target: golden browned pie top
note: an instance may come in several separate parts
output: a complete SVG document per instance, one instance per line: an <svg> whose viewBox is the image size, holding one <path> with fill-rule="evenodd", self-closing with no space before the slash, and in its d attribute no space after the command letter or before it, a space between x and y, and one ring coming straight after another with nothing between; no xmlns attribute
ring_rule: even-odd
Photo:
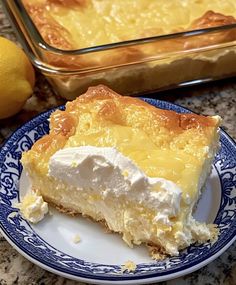
<svg viewBox="0 0 236 285"><path fill-rule="evenodd" d="M161 0L133 0L129 1L123 0L106 1L102 0L71 0L67 1L53 0L23 0L23 1L33 20L48 43L56 47L63 49L75 49L146 37L194 29L205 28L230 24L235 23L236 10L236 5L234 1L230 0L224 1L214 0L210 1L206 0L171 1Z"/></svg>
<svg viewBox="0 0 236 285"><path fill-rule="evenodd" d="M226 25L236 23L236 2L233 0L222 1L218 0L196 0L180 1L174 0L170 1L162 0L116 0L112 1L100 0L22 0L32 19L45 41L52 46L64 50L72 50L89 47L166 34ZM85 56L70 57L50 55L48 59L49 62L58 66L68 66L76 68L97 65L119 64L141 59L148 56L161 52L184 50L195 47L196 48L228 41L236 39L236 35L235 31L224 31L219 33L195 38L191 38L180 40L175 40L148 45L142 47L134 46L133 48L128 47L121 51L113 50L107 54L97 54L88 58ZM123 57L119 56L122 51Z"/></svg>
<svg viewBox="0 0 236 285"><path fill-rule="evenodd" d="M217 117L208 117L195 114L183 114L168 110L159 109L137 98L120 95L103 85L95 87L90 87L86 93L78 97L73 101L67 103L65 111L56 110L50 117L50 134L37 142L32 149L46 149L52 144L47 142L57 138L65 142L79 130L81 132L86 132L93 123L106 124L113 124L141 128L155 141L160 133L167 134L168 141L188 130L207 138L212 129L218 125L219 121ZM84 122L86 119L86 125Z"/></svg>

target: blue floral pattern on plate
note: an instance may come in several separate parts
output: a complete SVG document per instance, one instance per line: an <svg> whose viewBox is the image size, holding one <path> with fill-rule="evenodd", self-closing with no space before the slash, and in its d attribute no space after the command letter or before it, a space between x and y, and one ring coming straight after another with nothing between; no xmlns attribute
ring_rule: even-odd
<svg viewBox="0 0 236 285"><path fill-rule="evenodd" d="M162 261L148 263L138 264L135 272L121 274L121 269L119 265L114 265L93 263L78 259L64 253L60 250L55 248L42 239L32 228L28 222L23 219L18 210L14 205L19 201L19 181L22 170L22 166L20 162L21 153L31 148L32 144L44 135L49 132L48 119L53 110L41 114L17 130L8 140L2 148L0 152L0 228L5 237L30 259L57 272L65 273L74 278L84 278L95 281L113 281L144 280L166 276L192 268L197 265L199 269L201 264L206 264L206 260L216 256L221 251L225 249L235 240L236 228L236 146L232 139L221 129L221 148L215 159L214 166L218 173L221 185L221 204L214 222L219 225L220 234L218 240L214 243L207 243L200 245L193 245L181 252L180 256L176 257L172 257ZM143 98L143 100L157 107L183 113L189 113L190 111L180 106L165 102L152 99Z"/></svg>

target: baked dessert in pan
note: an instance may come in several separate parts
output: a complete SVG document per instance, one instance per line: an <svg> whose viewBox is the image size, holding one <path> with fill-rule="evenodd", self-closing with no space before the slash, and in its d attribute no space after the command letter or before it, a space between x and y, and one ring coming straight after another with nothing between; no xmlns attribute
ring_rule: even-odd
<svg viewBox="0 0 236 285"><path fill-rule="evenodd" d="M217 0L210 1L206 0L171 1L159 0L133 0L129 1L123 0L108 1L100 0L72 0L68 1L54 0L23 0L24 5L36 26L46 42L52 46L62 50L73 50L126 41L180 32L226 25L236 23L236 6L235 1L229 0L224 2ZM223 32L216 35L208 36L198 39L183 39L150 45L127 47L122 50L122 58L120 50L113 50L107 55L101 53L93 54L88 57L70 58L50 58L50 62L59 66L82 67L118 64L134 61L152 54L170 51L186 50L190 48L199 48L214 43L219 43L232 40L236 38L236 32Z"/></svg>
<svg viewBox="0 0 236 285"><path fill-rule="evenodd" d="M124 46L124 41L183 32L192 30L219 27L236 23L236 2L232 0L223 1L217 0L189 0L185 1L145 0L116 0L112 1L98 0L71 0L67 1L53 0L22 0L27 12L45 41L52 47L57 48L60 52L53 51L49 48L37 50L37 57L51 68L52 72L48 73L42 70L60 95L70 100L85 92L89 86L100 84L107 85L117 92L126 95L140 94L146 92L171 88L185 84L201 82L236 75L236 61L235 50L236 28L228 28L220 31L204 32L187 37L179 34L172 38L159 38L146 44L144 40L135 45L133 41L130 46ZM73 51L85 48L120 42L120 46L110 49L100 48L100 51L92 51L83 54ZM31 45L38 45L34 41Z"/></svg>
<svg viewBox="0 0 236 285"><path fill-rule="evenodd" d="M221 119L217 116L202 116L194 114L179 114L175 112L156 108L139 99L120 95L105 86L100 85L89 88L86 93L80 96L76 100L67 103L64 111L57 110L50 116L50 132L35 143L29 151L23 153L21 161L30 178L32 185L32 189L46 201L60 210L69 214L80 214L102 223L111 231L120 233L126 243L130 246L134 244L145 244L152 248L153 258L158 253L170 255L178 255L179 251L195 242L203 242L216 238L217 232L216 226L198 222L191 216L205 182L211 171L211 167L214 157L219 146L219 126Z"/></svg>

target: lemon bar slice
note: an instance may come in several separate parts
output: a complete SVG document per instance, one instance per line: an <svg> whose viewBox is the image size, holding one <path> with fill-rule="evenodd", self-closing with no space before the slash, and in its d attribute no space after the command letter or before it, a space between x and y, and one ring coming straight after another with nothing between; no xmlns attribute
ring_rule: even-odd
<svg viewBox="0 0 236 285"><path fill-rule="evenodd" d="M192 215L193 210L201 194L201 190L211 171L211 166L216 152L219 146L219 126L221 119L217 116L202 116L194 114L179 114L173 111L159 109L139 99L119 95L103 85L90 87L87 92L71 102L67 102L65 111L56 110L50 117L50 132L35 143L29 151L23 153L21 161L32 182L33 190L42 196L45 201L63 211L70 214L81 214L106 225L111 231L120 233L126 243L130 246L134 244L145 244L154 248L159 252L170 255L178 255L179 251L195 242L204 242L215 237L216 232L213 225L206 225L195 220Z"/></svg>

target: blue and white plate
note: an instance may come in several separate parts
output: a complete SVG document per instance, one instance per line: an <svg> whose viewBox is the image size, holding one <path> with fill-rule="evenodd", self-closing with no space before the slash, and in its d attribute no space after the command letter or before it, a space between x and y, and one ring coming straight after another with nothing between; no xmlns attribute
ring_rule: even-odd
<svg viewBox="0 0 236 285"><path fill-rule="evenodd" d="M33 143L48 132L48 119L53 109L38 116L17 130L8 140L2 148L0 152L0 230L9 243L23 255L31 261L49 271L72 279L99 284L131 284L148 283L166 280L181 276L196 270L212 261L226 250L236 238L236 146L233 140L221 129L221 148L215 159L212 173L207 182L206 190L199 202L195 215L198 220L217 223L220 231L219 239L214 244L208 243L200 245L193 245L182 251L178 257L172 257L162 261L155 261L151 260L145 248L141 246L130 249L117 234L107 234L101 226L81 217L74 218L62 214L52 209L52 215L48 215L43 221L36 225L32 225L23 219L15 205L30 185L22 169L20 161L22 152L30 149ZM172 110L183 113L190 112L182 107L166 102L150 99L143 99L149 103L160 108ZM121 266L129 259L138 265L134 272L121 272ZM75 244L74 239L77 234L82 240Z"/></svg>

